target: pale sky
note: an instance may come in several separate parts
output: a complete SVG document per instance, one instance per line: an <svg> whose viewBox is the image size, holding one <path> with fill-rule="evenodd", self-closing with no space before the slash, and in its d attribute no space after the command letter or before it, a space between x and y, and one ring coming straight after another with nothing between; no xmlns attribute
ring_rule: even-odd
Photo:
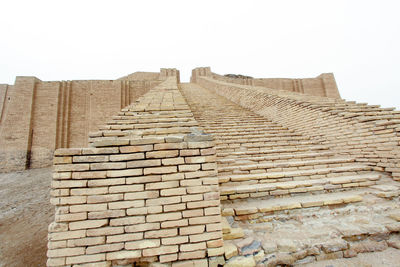
<svg viewBox="0 0 400 267"><path fill-rule="evenodd" d="M162 67L175 67L181 71L181 80L188 82L192 68L203 66L211 66L212 71L221 74L231 73L249 75L254 77L275 78L279 77L298 78L314 77L324 72L334 72L341 96L347 100L400 108L400 1L379 0L373 1L364 0L330 1L321 0L241 1L227 0L197 1L185 0L107 1L95 0L41 1L1 0L0 5L0 83L14 84L15 76L35 76L43 80L114 79L136 71L158 71Z"/></svg>

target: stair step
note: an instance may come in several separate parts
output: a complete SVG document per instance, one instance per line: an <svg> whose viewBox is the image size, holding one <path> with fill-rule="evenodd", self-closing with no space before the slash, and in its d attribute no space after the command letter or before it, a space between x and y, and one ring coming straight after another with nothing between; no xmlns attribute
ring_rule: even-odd
<svg viewBox="0 0 400 267"><path fill-rule="evenodd" d="M294 181L271 183L246 185L228 186L220 186L220 190L221 200L229 200L249 198L270 197L276 197L288 195L294 195L319 191L323 191L328 192L332 190L341 191L359 187L373 186L381 177L379 174L373 173L364 174L349 176L344 176L302 181Z"/></svg>
<svg viewBox="0 0 400 267"><path fill-rule="evenodd" d="M238 151L228 152L218 151L217 149L217 156L220 157L232 156L247 155L258 155L267 154L267 155L280 153L299 152L309 151L324 150L328 150L328 146L318 145L314 145L316 146L299 147L295 147L268 149L254 150Z"/></svg>

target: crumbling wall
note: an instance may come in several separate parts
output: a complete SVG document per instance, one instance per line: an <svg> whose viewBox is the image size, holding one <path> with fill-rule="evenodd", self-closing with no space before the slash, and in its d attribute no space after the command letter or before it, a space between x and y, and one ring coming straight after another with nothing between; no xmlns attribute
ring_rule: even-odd
<svg viewBox="0 0 400 267"><path fill-rule="evenodd" d="M246 86L223 82L207 77L197 77L197 83L206 88L212 90L238 104L289 128L304 134L321 143L327 145L339 154L346 154L354 156L359 162L366 162L374 166L376 170L391 172L394 179L400 180L400 166L398 162L400 155L400 112L391 108L387 109L365 104L358 104L354 102L348 102L340 99L312 96L281 90L268 89L262 87Z"/></svg>

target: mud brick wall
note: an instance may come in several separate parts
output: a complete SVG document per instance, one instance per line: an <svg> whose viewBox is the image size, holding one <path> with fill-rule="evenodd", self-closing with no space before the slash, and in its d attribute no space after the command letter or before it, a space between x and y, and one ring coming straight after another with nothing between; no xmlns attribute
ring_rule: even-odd
<svg viewBox="0 0 400 267"><path fill-rule="evenodd" d="M400 180L400 112L390 108L386 108L332 98L312 96L281 90L277 90L254 86L240 85L218 81L208 77L203 76L196 79L198 84L223 96L238 104L289 128L297 131L319 142L328 146L339 154L354 156L357 161L369 163L379 170L390 172L395 180Z"/></svg>
<svg viewBox="0 0 400 267"><path fill-rule="evenodd" d="M56 151L54 161L54 173L51 194L51 201L56 207L55 221L49 226L48 259L48 266L63 266L95 262L97 266L106 266L111 263L117 265L123 263L138 261L150 261L170 262L197 259L223 254L220 207L214 143L210 141L200 141L204 136L189 135L184 138L170 137L145 138L130 140L126 139L97 141L95 148L69 149L60 149Z"/></svg>

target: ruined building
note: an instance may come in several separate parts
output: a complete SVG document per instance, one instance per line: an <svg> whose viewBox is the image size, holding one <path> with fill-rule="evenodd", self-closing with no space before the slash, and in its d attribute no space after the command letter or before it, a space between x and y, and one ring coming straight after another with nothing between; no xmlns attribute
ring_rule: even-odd
<svg viewBox="0 0 400 267"><path fill-rule="evenodd" d="M116 80L44 82L34 77L17 77L15 85L0 85L0 170L7 171L54 165L51 200L56 209L54 222L49 226L47 266L134 266L139 265L162 266L254 266L259 263L268 266L300 264L320 260L355 256L359 253L384 250L390 247L399 248L400 212L398 203L400 172L400 112L394 109L347 101L340 98L333 74L322 74L315 78L299 79L262 79L233 75L225 76L212 73L210 68L197 68L192 71L191 83L180 83L178 70L161 68L160 73L134 73Z"/></svg>

